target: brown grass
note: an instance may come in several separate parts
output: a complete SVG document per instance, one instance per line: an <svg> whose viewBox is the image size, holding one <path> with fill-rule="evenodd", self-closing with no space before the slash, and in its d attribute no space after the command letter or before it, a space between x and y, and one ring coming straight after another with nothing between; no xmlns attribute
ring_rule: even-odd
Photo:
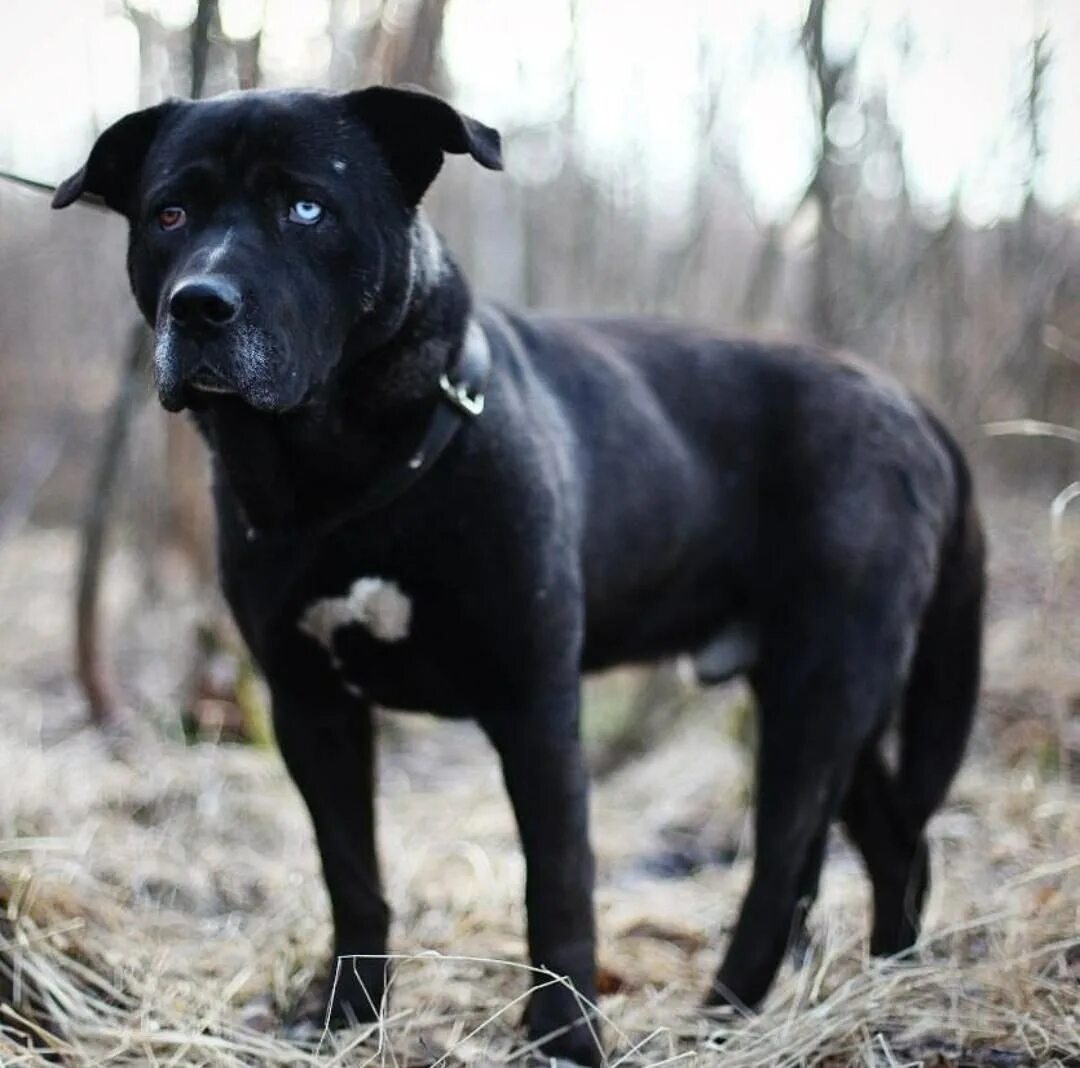
<svg viewBox="0 0 1080 1068"><path fill-rule="evenodd" d="M184 633L178 606L122 617L134 598L134 579L121 565L114 596L129 691L147 709L121 760L97 734L74 729L81 713L64 673L69 539L37 533L0 549L0 733L0 1002L0 1062L141 1065L376 1065L526 1063L517 1020L529 986L558 979L523 965L522 867L492 754L472 728L401 717L383 747L380 834L388 895L395 909L392 993L378 1026L298 1041L281 1023L318 972L329 944L328 912L305 814L274 753L255 749L181 745L171 725L178 639ZM749 1020L708 1018L696 1007L723 947L749 872L746 753L732 735L731 695L704 696L657 749L598 788L594 800L604 1025L609 1065L689 1063L741 1068L789 1065L1080 1065L1080 805L1063 761L1046 754L1058 713L1017 709L996 689L980 743L933 830L934 883L924 939L909 961L878 962L867 959L868 889L859 864L839 834L832 843L821 896L812 916L813 946L803 968L787 965L763 1013ZM674 878L659 876L649 864L681 834L736 857Z"/></svg>

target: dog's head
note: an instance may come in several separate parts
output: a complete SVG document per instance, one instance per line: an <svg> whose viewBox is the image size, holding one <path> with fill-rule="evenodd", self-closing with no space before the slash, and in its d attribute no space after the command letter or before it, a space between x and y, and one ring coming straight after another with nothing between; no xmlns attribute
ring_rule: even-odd
<svg viewBox="0 0 1080 1068"><path fill-rule="evenodd" d="M53 206L66 207L84 194L96 195L129 220L128 270L136 302L156 331L155 372L161 403L170 410L199 405L214 393L229 393L261 411L284 412L316 399L338 364L347 339L372 348L392 335L402 322L432 237L417 221L416 205L440 168L445 152L469 154L486 168L501 168L499 135L434 96L415 90L376 87L337 95L312 91L236 93L202 102L170 101L124 117L100 135L83 168L58 187Z"/></svg>

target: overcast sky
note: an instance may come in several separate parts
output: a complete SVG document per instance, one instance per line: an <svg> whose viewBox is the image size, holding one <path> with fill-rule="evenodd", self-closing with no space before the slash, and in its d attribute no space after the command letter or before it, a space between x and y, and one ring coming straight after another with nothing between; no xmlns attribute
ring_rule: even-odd
<svg viewBox="0 0 1080 1068"><path fill-rule="evenodd" d="M720 109L717 135L735 161L761 218L783 217L804 188L816 147L803 67L795 47L806 0L577 0L579 31L575 47L568 0L450 0L445 51L459 105L494 125L544 124L564 114L572 51L576 46L579 81L576 112L584 161L595 170L632 167L660 203L679 204L703 152L698 114L703 85L714 84ZM955 195L971 221L984 224L1017 211L1023 192L1025 145L1019 118L1032 33L1048 27L1053 55L1044 120L1047 151L1036 189L1049 206L1080 208L1080 0L830 0L827 45L835 57L859 46L858 78L863 91L881 90L903 134L909 183L922 206L941 211ZM53 181L78 166L97 128L139 104L138 43L134 28L114 0L0 0L0 164ZM317 84L330 55L326 29L330 0L221 0L224 30L241 37L264 25L262 56L269 80L278 84ZM136 0L178 29L190 22L196 0ZM869 161L867 183L886 197L896 182L886 165ZM378 6L370 0L343 0L348 18L367 20ZM857 115L837 115L837 137L858 137ZM546 161L534 155L518 162L518 171L542 172Z"/></svg>

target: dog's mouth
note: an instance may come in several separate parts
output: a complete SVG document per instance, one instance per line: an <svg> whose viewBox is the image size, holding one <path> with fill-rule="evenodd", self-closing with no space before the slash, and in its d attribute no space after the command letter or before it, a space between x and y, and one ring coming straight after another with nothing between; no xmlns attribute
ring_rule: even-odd
<svg viewBox="0 0 1080 1068"><path fill-rule="evenodd" d="M215 339L192 336L168 322L157 328L153 364L159 401L166 410L176 413L185 409L201 410L221 399L236 399L255 410L270 413L285 413L304 401L304 392L296 375L284 371L281 354L265 331L244 322Z"/></svg>
<svg viewBox="0 0 1080 1068"><path fill-rule="evenodd" d="M213 368L201 368L187 378L187 385L190 390L200 393L224 395L234 395L239 392L235 385L228 381Z"/></svg>

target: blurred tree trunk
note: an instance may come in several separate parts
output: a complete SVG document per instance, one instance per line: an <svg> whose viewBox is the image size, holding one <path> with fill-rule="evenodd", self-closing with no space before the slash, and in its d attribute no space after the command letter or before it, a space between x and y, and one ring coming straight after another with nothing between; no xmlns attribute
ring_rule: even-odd
<svg viewBox="0 0 1080 1068"><path fill-rule="evenodd" d="M76 587L76 675L85 696L91 721L101 727L115 726L121 705L119 693L103 644L100 607L102 570L109 520L115 504L116 489L137 402L141 394L142 373L150 347L147 327L139 320L132 325L118 390L106 420L106 432L92 480L83 523L79 566Z"/></svg>
<svg viewBox="0 0 1080 1068"><path fill-rule="evenodd" d="M694 170L694 181L682 239L661 254L657 273L656 296L650 313L669 314L689 288L692 279L700 278L710 236L710 223L714 208L714 170L717 162L713 148L720 115L720 92L713 73L715 62L707 45L704 30L699 26L700 37L697 53L696 71L699 90L697 95L695 143L700 153L698 164Z"/></svg>
<svg viewBox="0 0 1080 1068"><path fill-rule="evenodd" d="M767 317L772 306L776 289L784 267L783 238L786 227L774 223L767 226L762 236L762 242L753 266L748 273L748 278L741 300L740 308L743 321L750 327L759 328Z"/></svg>
<svg viewBox="0 0 1080 1068"><path fill-rule="evenodd" d="M1014 279L1021 298L1020 321L1012 360L1018 380L1026 384L1036 417L1054 422L1072 423L1075 419L1075 369L1070 362L1055 358L1044 344L1045 327L1051 322L1069 269L1060 232L1047 227L1036 197L1036 187L1046 152L1043 116L1052 57L1047 30L1032 37L1023 112L1028 145L1028 163L1023 206L1019 220ZM1070 482L1076 470L1074 453L1055 453L1044 461L1056 483Z"/></svg>
<svg viewBox="0 0 1080 1068"><path fill-rule="evenodd" d="M370 39L365 81L373 81L388 84L412 84L437 93L445 88L440 62L440 50L448 0L419 0L413 6L411 18L399 21L401 5L383 0L382 14Z"/></svg>
<svg viewBox="0 0 1080 1068"><path fill-rule="evenodd" d="M1045 142L1042 117L1051 58L1047 32L1042 32L1032 40L1024 113L1028 144L1028 169L1024 201L1019 223L1019 257L1020 283L1023 294L1022 320L1017 348L1017 363L1038 386L1037 415L1044 419L1071 418L1072 413L1057 411L1054 400L1061 395L1072 369L1066 364L1048 358L1043 342L1044 327L1052 316L1056 293L1063 272L1042 225L1035 189L1045 154Z"/></svg>
<svg viewBox="0 0 1080 1068"><path fill-rule="evenodd" d="M959 410L963 402L972 400L959 352L966 297L963 262L960 253L960 245L962 226L958 210L955 205L947 223L934 238L929 253L933 293L936 304L936 395L948 404L956 422L966 425L970 421Z"/></svg>
<svg viewBox="0 0 1080 1068"><path fill-rule="evenodd" d="M207 463L205 450L192 423L187 419L166 417L166 520L170 543L190 565L199 584L204 587L213 581L215 566L212 540L214 525L211 502L207 490ZM210 49L210 36L218 16L218 0L199 0L191 31L190 54L190 95L192 99L201 99L205 90Z"/></svg>
<svg viewBox="0 0 1080 1068"><path fill-rule="evenodd" d="M819 147L817 162L808 193L809 200L817 207L818 232L811 283L810 322L816 337L823 343L837 345L842 343L844 331L839 305L843 284L839 274L845 251L845 243L836 221L836 184L828 137L828 117L839 97L839 87L845 67L830 62L825 53L824 41L827 0L811 0L802 30L802 47L813 79Z"/></svg>
<svg viewBox="0 0 1080 1068"><path fill-rule="evenodd" d="M1015 356L1016 363L1021 372L1039 379L1040 384L1038 414L1044 417L1049 415L1051 368L1042 363L1042 331L1045 313L1046 292L1032 287L1032 274L1038 274L1045 251L1041 239L1035 188L1041 163L1045 153L1041 118L1049 56L1046 33L1035 37L1032 43L1023 113L1028 144L1028 163L1024 201L1019 221L1017 258L1018 278L1023 293L1022 320Z"/></svg>
<svg viewBox="0 0 1080 1068"><path fill-rule="evenodd" d="M218 0L198 0L197 8L191 31L191 68L190 95L192 99L199 99L204 95L210 44L211 27L217 16Z"/></svg>
<svg viewBox="0 0 1080 1068"><path fill-rule="evenodd" d="M262 34L261 30L248 40L235 41L233 48L236 59L238 88L244 90L258 87L260 80L260 58L262 42Z"/></svg>

